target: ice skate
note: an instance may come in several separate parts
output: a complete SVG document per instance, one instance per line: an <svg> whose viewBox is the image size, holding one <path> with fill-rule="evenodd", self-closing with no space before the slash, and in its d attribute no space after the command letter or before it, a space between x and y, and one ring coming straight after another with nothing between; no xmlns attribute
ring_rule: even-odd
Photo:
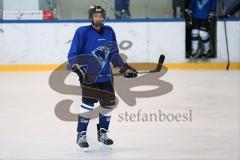
<svg viewBox="0 0 240 160"><path fill-rule="evenodd" d="M85 152L88 151L89 147L89 145L86 138L86 131L82 131L84 132L78 133L77 138L77 143L76 141L77 145L78 149L79 149Z"/></svg>
<svg viewBox="0 0 240 160"><path fill-rule="evenodd" d="M108 139L107 133L108 131L103 128L101 128L100 129L99 124L97 124L97 130L99 145L103 147L103 148L110 149L111 149L113 144L113 140L109 138Z"/></svg>

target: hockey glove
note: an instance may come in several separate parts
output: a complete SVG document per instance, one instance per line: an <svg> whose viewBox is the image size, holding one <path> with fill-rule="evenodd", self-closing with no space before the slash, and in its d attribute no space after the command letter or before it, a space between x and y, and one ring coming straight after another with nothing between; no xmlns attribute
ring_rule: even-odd
<svg viewBox="0 0 240 160"><path fill-rule="evenodd" d="M210 12L208 15L208 21L210 22L215 19L216 15L216 13L214 12Z"/></svg>
<svg viewBox="0 0 240 160"><path fill-rule="evenodd" d="M72 64L72 71L76 73L77 73L78 77L79 77L79 81L82 83L85 79L86 81L87 74L85 73L87 73L84 67L78 64L74 64L73 66Z"/></svg>
<svg viewBox="0 0 240 160"><path fill-rule="evenodd" d="M191 27L192 25L192 10L188 9L186 9L185 12L186 23L187 27Z"/></svg>
<svg viewBox="0 0 240 160"><path fill-rule="evenodd" d="M192 10L188 9L185 9L185 17L189 19L190 18L192 18Z"/></svg>
<svg viewBox="0 0 240 160"><path fill-rule="evenodd" d="M126 63L125 63L123 67L119 69L121 70L119 72L123 74L125 78L133 78L137 77L137 70L134 68L130 66Z"/></svg>

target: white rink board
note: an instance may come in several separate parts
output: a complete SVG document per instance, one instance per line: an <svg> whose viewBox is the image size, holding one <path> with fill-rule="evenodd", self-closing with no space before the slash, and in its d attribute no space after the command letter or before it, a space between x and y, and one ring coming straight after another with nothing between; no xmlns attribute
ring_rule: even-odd
<svg viewBox="0 0 240 160"><path fill-rule="evenodd" d="M54 113L55 107L57 103L64 99L74 99L80 101L80 97L66 94L64 95L51 89L48 83L51 72L1 72L0 95L0 159L66 159L70 160L77 159L82 159L86 160L90 159L107 160L133 159L184 160L239 160L239 144L240 90L240 71L174 71L170 70L160 79L173 85L173 90L167 94L155 97L147 98L138 98L136 106L129 107L124 101L120 99L118 108L113 111L109 135L114 141L114 146L112 150L103 150L98 148L96 133L96 126L97 120L90 121L88 132L88 136L90 147L89 153L83 153L77 150L75 145L76 135L76 122L69 122L60 120ZM159 109L165 113L185 113L192 109L192 121L184 122L150 121L146 122L142 122L120 121L119 114L127 112L136 114L140 109L142 114L156 113ZM78 85L78 81L76 76L72 74L68 77L67 84ZM74 113L80 106L71 106L71 112ZM135 90L149 90L150 87L142 87L135 88Z"/></svg>
<svg viewBox="0 0 240 160"><path fill-rule="evenodd" d="M0 57L1 55L0 64L59 64L65 62L72 38L75 31L79 26L86 25L89 23L0 23ZM159 54L166 54L166 63L181 63L185 62L185 22L129 22L113 23L114 22L106 24L112 26L116 33L118 42L119 43L126 40L132 42L133 46L126 50L120 50L120 52L126 54L128 57L128 62L133 63L150 62L152 63L157 61ZM231 62L240 62L240 21L227 21L230 56ZM227 58L226 49L225 37L224 33L223 22L218 22L217 49L218 58L213 60L213 62L226 62Z"/></svg>

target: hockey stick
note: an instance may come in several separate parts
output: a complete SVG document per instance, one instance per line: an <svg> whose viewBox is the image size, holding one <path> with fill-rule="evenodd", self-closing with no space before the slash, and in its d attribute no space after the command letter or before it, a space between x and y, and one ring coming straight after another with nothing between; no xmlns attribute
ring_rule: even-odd
<svg viewBox="0 0 240 160"><path fill-rule="evenodd" d="M147 70L137 71L138 74L149 73L151 73L160 72L162 68L165 58L165 55L161 54L163 55L160 55L157 66L156 67L154 70ZM115 73L111 75L115 76L121 76L125 74L122 73Z"/></svg>
<svg viewBox="0 0 240 160"><path fill-rule="evenodd" d="M227 28L226 20L224 17L224 23L225 37L226 44L227 54L227 65L226 70L229 70L230 62L230 57L229 52L228 41Z"/></svg>
<svg viewBox="0 0 240 160"><path fill-rule="evenodd" d="M137 74L152 73L160 72L163 66L164 61L165 59L165 55L161 54L163 55L160 55L157 66L156 67L154 70L145 70L137 71ZM104 77L117 76L124 76L124 73L112 73L114 74L105 75L89 74L87 74L88 78ZM80 71L80 68L79 69Z"/></svg>

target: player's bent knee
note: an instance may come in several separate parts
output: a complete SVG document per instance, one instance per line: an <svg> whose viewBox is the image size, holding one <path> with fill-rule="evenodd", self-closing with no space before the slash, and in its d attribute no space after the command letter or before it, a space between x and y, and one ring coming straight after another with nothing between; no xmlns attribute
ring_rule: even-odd
<svg viewBox="0 0 240 160"><path fill-rule="evenodd" d="M207 31L201 30L200 30L199 34L202 40L203 39L204 40L209 38L209 35Z"/></svg>
<svg viewBox="0 0 240 160"><path fill-rule="evenodd" d="M100 114L106 116L111 116L111 111L112 111L114 107L110 106L103 106L105 107L101 107L100 110Z"/></svg>
<svg viewBox="0 0 240 160"><path fill-rule="evenodd" d="M192 33L193 37L194 35L198 36L199 32L199 30L197 29L193 29L191 33Z"/></svg>
<svg viewBox="0 0 240 160"><path fill-rule="evenodd" d="M79 113L81 114L78 114L82 117L86 118L90 118L91 116L94 105L93 103L82 103L80 108L80 112Z"/></svg>

